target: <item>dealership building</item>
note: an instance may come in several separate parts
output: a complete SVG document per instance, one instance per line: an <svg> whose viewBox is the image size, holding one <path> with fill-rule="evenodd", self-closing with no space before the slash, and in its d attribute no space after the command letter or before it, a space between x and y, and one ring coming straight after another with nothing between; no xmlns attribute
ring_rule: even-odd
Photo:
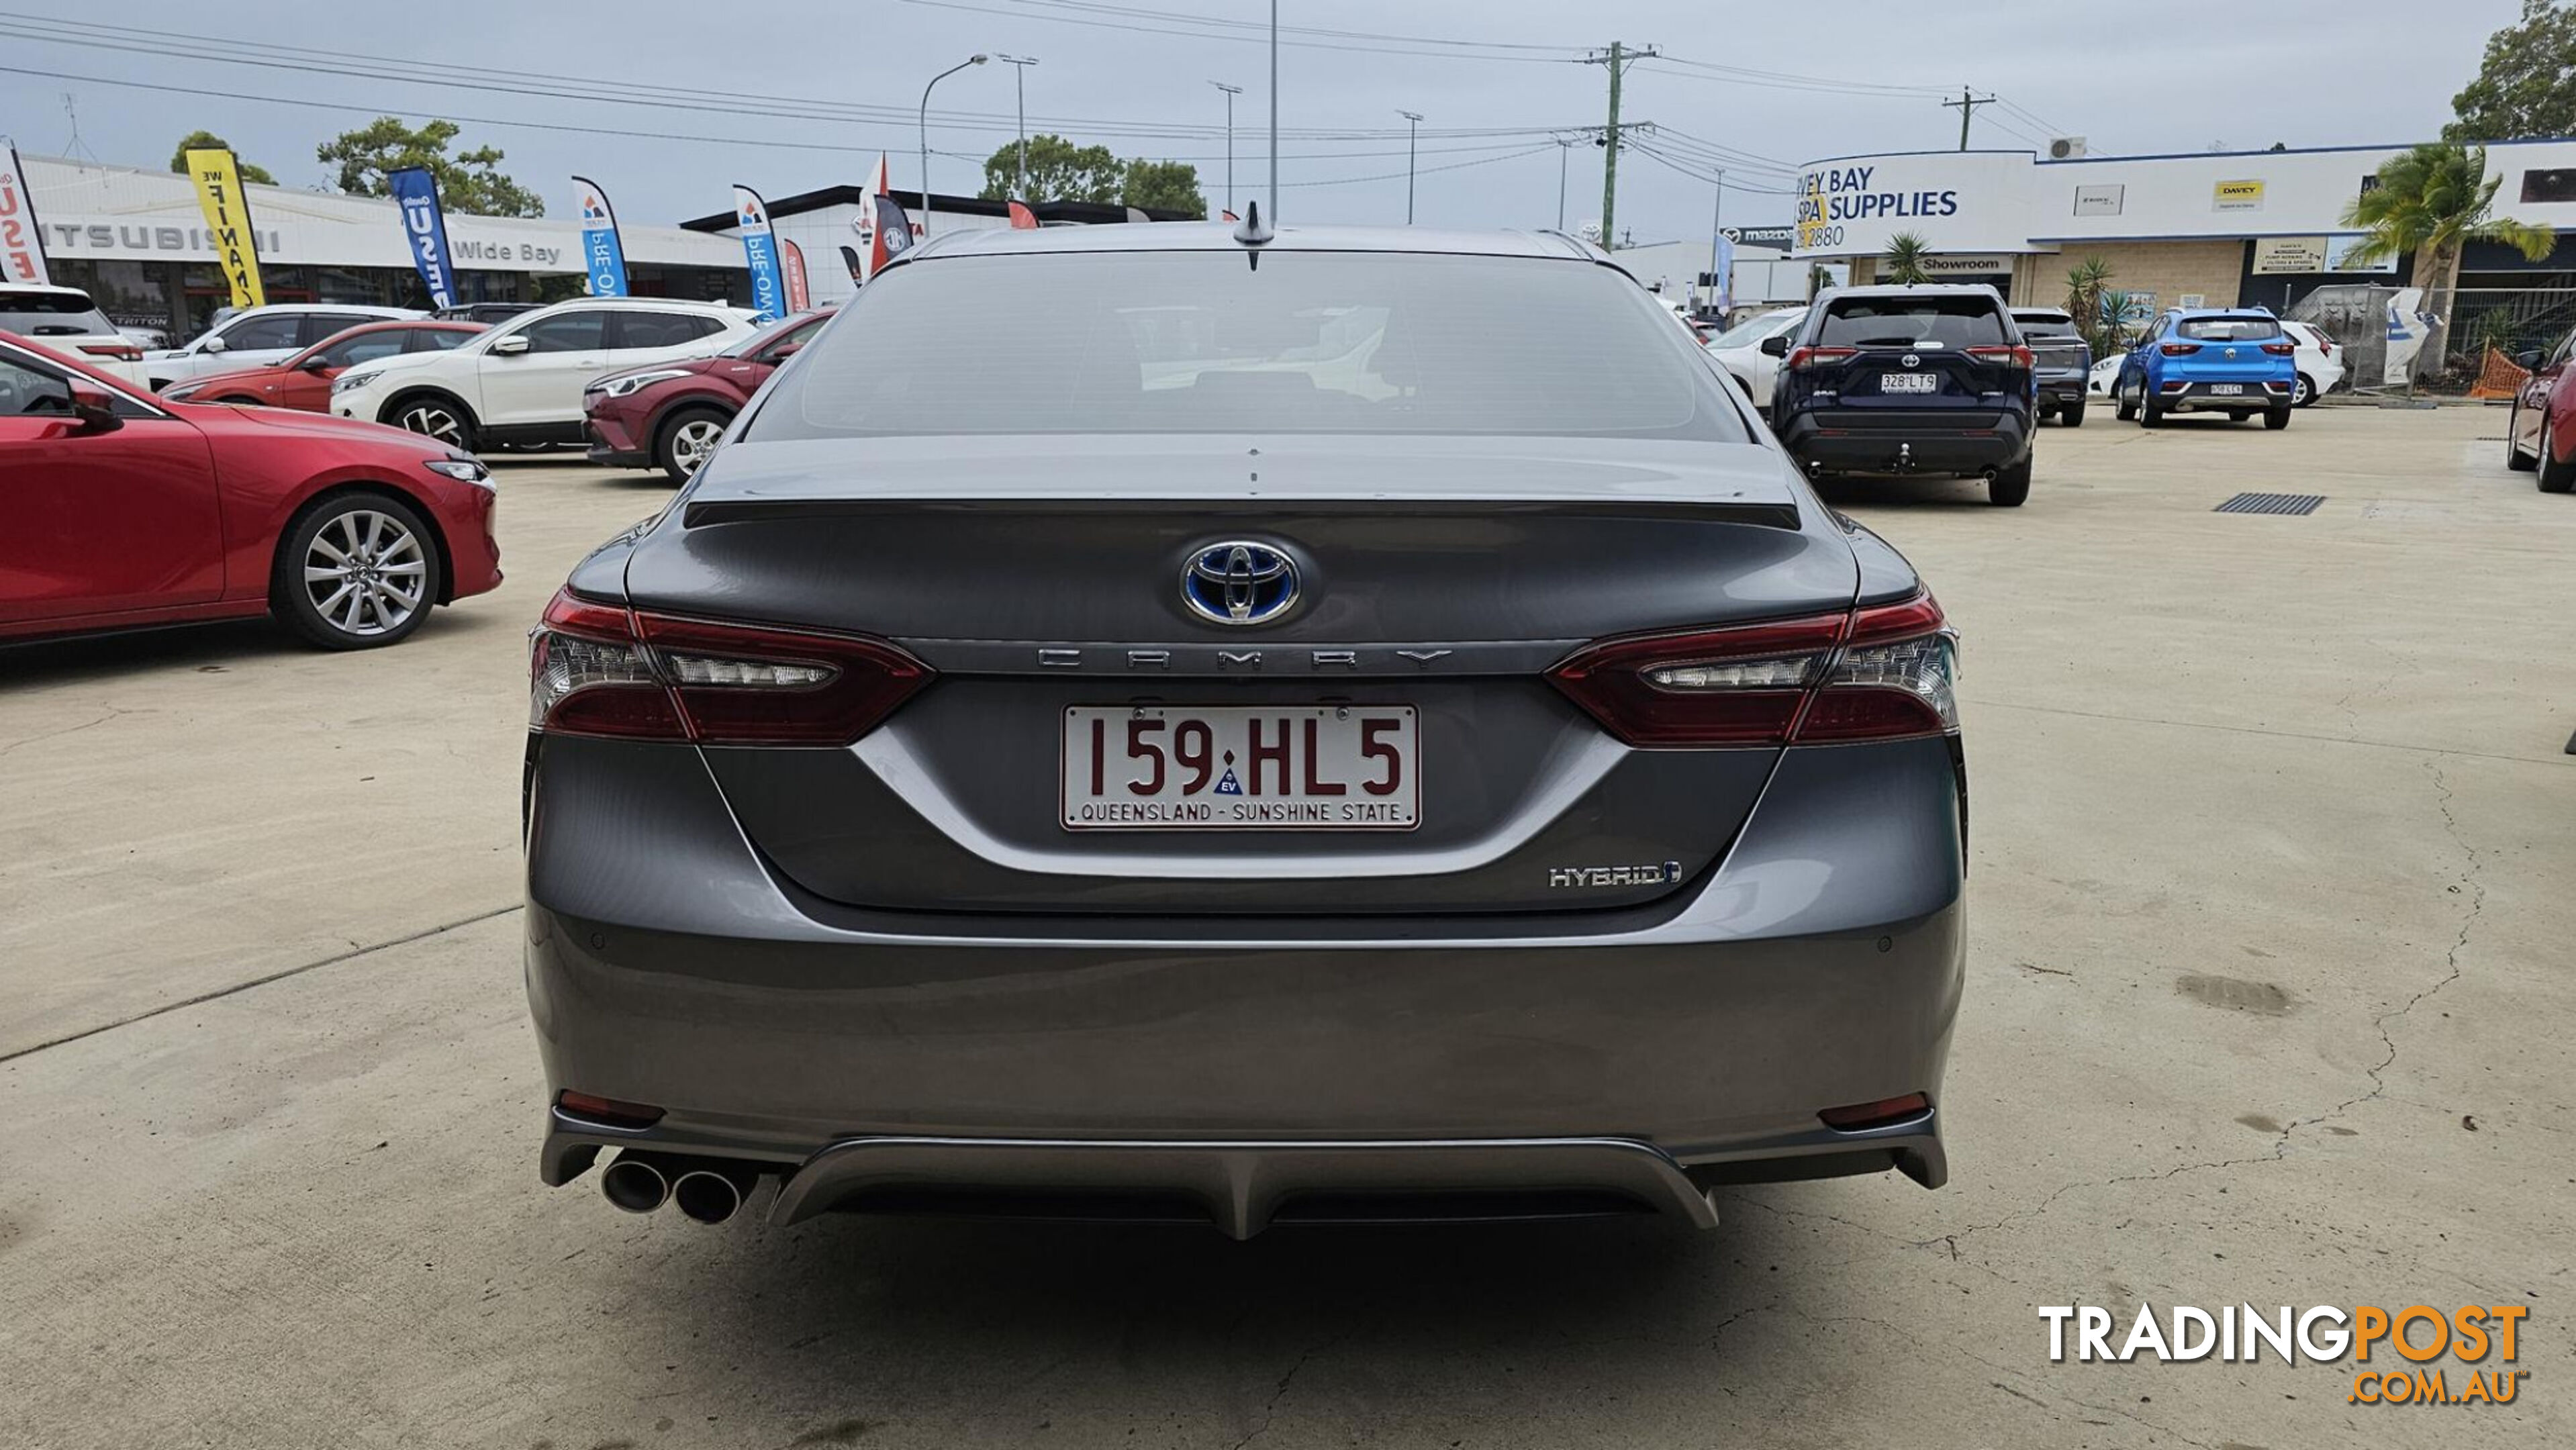
<svg viewBox="0 0 2576 1450"><path fill-rule="evenodd" d="M207 236L196 188L183 174L24 154L22 160L52 280L86 290L119 326L159 329L174 343L198 333L230 296ZM267 300L272 303L325 301L428 308L394 201L252 184L246 188ZM568 203L560 217L526 219L471 216L449 209L446 219L459 301L552 301L584 291L580 225ZM750 287L740 242L677 226L620 225L631 290L639 295L746 302Z"/></svg>
<svg viewBox="0 0 2576 1450"><path fill-rule="evenodd" d="M2070 267L2096 257L2112 266L2112 285L2154 310L2174 306L2265 306L2284 312L2321 287L2358 282L2411 286L2411 256L2358 265L2348 256L2356 237L2341 219L2384 162L2407 148L2397 145L2112 157L2083 156L2080 141L2063 160L2023 151L1903 152L1824 159L1801 167L1792 256L1849 263L1855 284L1872 280L1893 236L1911 231L1936 253L1930 270L1937 280L1990 283L2019 304L2062 305ZM2455 336L2476 336L2486 314L2517 337L2562 335L2576 324L2576 245L2535 264L2508 246L2477 243L2464 254ZM2490 143L2488 173L2501 179L2495 212L2564 233L2576 230L2576 139Z"/></svg>

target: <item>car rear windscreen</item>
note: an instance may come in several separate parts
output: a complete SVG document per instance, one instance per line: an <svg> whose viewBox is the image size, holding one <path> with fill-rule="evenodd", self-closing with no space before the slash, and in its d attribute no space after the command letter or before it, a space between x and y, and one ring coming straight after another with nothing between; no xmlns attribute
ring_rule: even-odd
<svg viewBox="0 0 2576 1450"><path fill-rule="evenodd" d="M2016 313L2015 319L2025 338L2080 338L2081 334L2069 318L2043 314L2039 315Z"/></svg>
<svg viewBox="0 0 2576 1450"><path fill-rule="evenodd" d="M810 344L744 433L746 441L869 435L1076 433L1347 433L1608 436L1748 441L1691 338L1625 275L1591 262L1473 255L1233 250L936 257L894 267L860 291L847 318Z"/></svg>
<svg viewBox="0 0 2576 1450"><path fill-rule="evenodd" d="M2003 317L1995 302L1979 296L1935 295L1931 296L1885 296L1838 299L1830 304L1816 341L1818 345L1851 347L1935 345L1957 347L2009 344Z"/></svg>
<svg viewBox="0 0 2576 1450"><path fill-rule="evenodd" d="M2184 319L2177 325L2177 334L2182 338L2198 341L2230 342L2271 340L2280 336L2281 330L2277 322L2270 317L2205 317Z"/></svg>
<svg viewBox="0 0 2576 1450"><path fill-rule="evenodd" d="M86 295L77 293L31 292L0 289L0 329L33 338L93 335L116 335L117 329Z"/></svg>

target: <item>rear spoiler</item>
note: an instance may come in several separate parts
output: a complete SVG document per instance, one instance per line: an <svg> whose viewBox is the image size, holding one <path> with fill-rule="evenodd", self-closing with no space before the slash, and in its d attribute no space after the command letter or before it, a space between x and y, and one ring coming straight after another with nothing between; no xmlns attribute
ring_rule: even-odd
<svg viewBox="0 0 2576 1450"><path fill-rule="evenodd" d="M1036 496L1000 497L979 494L971 497L760 498L735 496L687 503L682 510L683 527L934 512L1171 514L1177 509L1202 517L1277 515L1280 511L1374 513L1408 517L1524 515L1727 523L1795 531L1801 526L1799 510L1790 499L1626 500L1611 498L1549 499L1460 499L1456 497L1281 495L1259 498L1187 499Z"/></svg>

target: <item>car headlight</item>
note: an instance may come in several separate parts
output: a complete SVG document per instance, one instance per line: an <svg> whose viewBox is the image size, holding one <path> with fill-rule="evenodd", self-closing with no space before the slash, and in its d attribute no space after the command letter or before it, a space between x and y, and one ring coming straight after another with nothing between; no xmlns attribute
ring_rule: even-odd
<svg viewBox="0 0 2576 1450"><path fill-rule="evenodd" d="M687 370L667 369L620 375L592 383L585 391L599 393L609 397L624 397L653 384L688 376Z"/></svg>
<svg viewBox="0 0 2576 1450"><path fill-rule="evenodd" d="M487 468L474 458L451 454L448 458L424 460L423 466L431 471L458 481L491 489L496 487Z"/></svg>
<svg viewBox="0 0 2576 1450"><path fill-rule="evenodd" d="M170 401L186 401L202 389L202 384L188 383L167 388L159 395Z"/></svg>
<svg viewBox="0 0 2576 1450"><path fill-rule="evenodd" d="M333 380L331 391L334 395L361 387L373 382L382 375L382 370L344 372Z"/></svg>

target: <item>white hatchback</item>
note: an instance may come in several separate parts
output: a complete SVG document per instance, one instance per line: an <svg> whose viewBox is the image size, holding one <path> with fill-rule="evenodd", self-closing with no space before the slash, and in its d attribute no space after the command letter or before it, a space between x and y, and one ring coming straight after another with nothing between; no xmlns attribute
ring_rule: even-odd
<svg viewBox="0 0 2576 1450"><path fill-rule="evenodd" d="M718 304L657 298L585 298L559 303L510 320L448 352L403 354L352 367L334 380L330 411L340 416L389 423L444 440L461 449L579 443L585 436L584 386L604 373L648 364L711 356L759 329L757 313Z"/></svg>

